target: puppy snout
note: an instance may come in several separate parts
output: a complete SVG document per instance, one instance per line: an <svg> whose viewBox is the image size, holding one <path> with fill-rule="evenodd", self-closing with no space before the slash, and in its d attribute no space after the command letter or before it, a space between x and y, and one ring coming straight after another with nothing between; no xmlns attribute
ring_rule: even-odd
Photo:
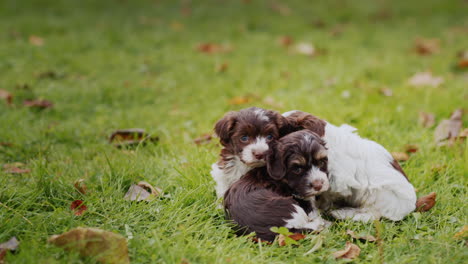
<svg viewBox="0 0 468 264"><path fill-rule="evenodd" d="M265 158L266 154L267 153L263 152L252 151L253 156L258 160L263 160Z"/></svg>
<svg viewBox="0 0 468 264"><path fill-rule="evenodd" d="M322 189L324 182L322 179L316 179L318 180L314 180L310 185L310 187L311 187L316 191L320 191Z"/></svg>

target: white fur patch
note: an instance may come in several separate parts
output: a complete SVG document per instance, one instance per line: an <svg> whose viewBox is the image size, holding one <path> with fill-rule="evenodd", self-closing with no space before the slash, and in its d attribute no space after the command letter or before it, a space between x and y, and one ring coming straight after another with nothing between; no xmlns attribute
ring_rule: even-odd
<svg viewBox="0 0 468 264"><path fill-rule="evenodd" d="M298 112L298 110L291 110L293 111L289 111L282 114L283 117L287 117L291 115L296 112Z"/></svg>
<svg viewBox="0 0 468 264"><path fill-rule="evenodd" d="M310 188L310 192L308 194L312 195L316 195L320 193L328 190L330 186L328 178L326 173L325 173L318 168L314 166L312 166L307 175L308 183L309 184L313 183L315 181L322 181L322 188L318 191L317 191L312 188Z"/></svg>
<svg viewBox="0 0 468 264"><path fill-rule="evenodd" d="M258 109L254 110L254 112L257 117L258 118L263 121L269 122L267 121L269 121L269 117L267 116L266 115L264 110L262 109Z"/></svg>
<svg viewBox="0 0 468 264"><path fill-rule="evenodd" d="M252 164L259 163L259 165L264 165L265 161L263 160L259 160L254 156L254 152L257 153L265 153L269 148L267 141L265 137L257 137L255 141L249 145L245 146L242 152L242 159L247 165Z"/></svg>
<svg viewBox="0 0 468 264"><path fill-rule="evenodd" d="M285 227L291 229L291 228L300 229L307 229L317 231L323 230L329 224L320 217L317 217L313 219L310 219L306 212L299 206L298 205L294 205L296 212L292 213L291 218L286 220L285 219L286 223Z"/></svg>
<svg viewBox="0 0 468 264"><path fill-rule="evenodd" d="M251 169L241 161L239 159L236 155L230 162L232 164L228 164L227 168L223 170L219 168L218 164L214 163L212 166L211 175L216 183L215 189L218 198L224 197L225 193L233 183L239 179Z"/></svg>

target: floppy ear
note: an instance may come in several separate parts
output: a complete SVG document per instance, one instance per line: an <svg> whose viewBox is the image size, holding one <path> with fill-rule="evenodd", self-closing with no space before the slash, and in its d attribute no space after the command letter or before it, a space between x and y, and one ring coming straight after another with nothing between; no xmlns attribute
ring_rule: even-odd
<svg viewBox="0 0 468 264"><path fill-rule="evenodd" d="M279 180L285 177L286 175L286 168L284 164L282 152L279 148L279 143L274 144L270 145L270 149L268 154L267 157L267 169L269 176L275 180Z"/></svg>
<svg viewBox="0 0 468 264"><path fill-rule="evenodd" d="M214 127L215 132L218 136L220 139L221 144L225 146L226 145L228 144L231 138L234 127L237 120L236 116L236 112L228 112L224 117L215 124L215 129Z"/></svg>

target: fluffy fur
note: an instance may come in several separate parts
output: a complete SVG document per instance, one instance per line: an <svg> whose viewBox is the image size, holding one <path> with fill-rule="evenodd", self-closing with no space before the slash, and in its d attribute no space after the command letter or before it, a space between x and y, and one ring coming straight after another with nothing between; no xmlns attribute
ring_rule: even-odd
<svg viewBox="0 0 468 264"><path fill-rule="evenodd" d="M328 150L328 166L330 185L329 190L321 194L318 200L318 206L323 209L330 210L330 214L337 219L349 219L366 222L383 217L395 221L401 220L407 215L415 210L416 196L414 188L399 165L385 148L373 141L361 138L351 126L345 125L338 127L324 121L307 113L296 111L292 111L284 114L290 124L297 129L305 128L321 134ZM342 208L334 208L343 204L347 206Z"/></svg>
<svg viewBox="0 0 468 264"><path fill-rule="evenodd" d="M228 218L232 220L237 226L237 234L256 232L258 239L273 241L276 234L269 230L274 226L285 226L294 232L303 231L317 231L323 229L328 223L321 218L311 202L315 196L327 190L329 186L327 174L327 155L324 143L317 135L306 130L292 133L282 138L276 143L272 144L267 159L267 166L253 169L232 185L224 195L224 204Z"/></svg>

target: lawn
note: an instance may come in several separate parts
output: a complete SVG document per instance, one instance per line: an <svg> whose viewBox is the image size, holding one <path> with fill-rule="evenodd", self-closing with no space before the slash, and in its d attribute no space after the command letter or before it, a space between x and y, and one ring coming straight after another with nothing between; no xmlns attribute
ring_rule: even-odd
<svg viewBox="0 0 468 264"><path fill-rule="evenodd" d="M312 113L336 124L347 123L359 129L360 135L378 141L390 151L404 152L406 144L416 144L419 150L401 163L420 196L433 191L438 195L436 207L425 213L413 213L400 222L381 221L384 263L463 263L468 257L466 241L453 236L468 223L467 174L467 142L460 142L451 147L437 147L434 141L434 126L427 128L418 123L419 112L435 113L436 123L449 117L455 109L468 106L468 71L457 68L457 52L468 49L468 2L459 0L395 1L283 1L208 0L204 1L87 1L5 0L0 2L0 89L13 94L12 105L0 98L0 165L20 162L30 173L13 174L0 167L0 244L15 235L21 243L17 252L6 256L7 263L93 263L93 258L82 258L75 252L68 252L47 243L48 236L65 232L75 227L95 227L121 234L128 239L129 253L132 263L336 263L331 253L344 248L346 241L351 241L345 230L376 235L374 225L345 221L337 222L322 234L323 246L314 253L304 256L314 245L311 235L297 246L259 245L243 237L234 236L217 205L210 169L220 150L217 140L198 145L192 140L212 131L214 124L227 111L256 106L282 111L298 109ZM118 149L107 141L114 129L141 128L160 138L159 142L140 145L133 149ZM153 202L131 202L123 199L130 185L142 180L163 189L165 193ZM369 242L354 241L362 250L356 262L377 263L381 261L377 244ZM418 72L431 72L433 76L443 78L441 85L415 87L407 81ZM415 50L416 38L437 39L436 48L423 56ZM43 110L23 105L23 100L46 99L54 105ZM70 209L71 201L84 200L88 210L81 216L75 216ZM315 56L301 54L294 50L297 43L314 44ZM83 179L89 191L83 196L72 186L77 179ZM288 35L294 42L288 48L278 40Z"/></svg>

